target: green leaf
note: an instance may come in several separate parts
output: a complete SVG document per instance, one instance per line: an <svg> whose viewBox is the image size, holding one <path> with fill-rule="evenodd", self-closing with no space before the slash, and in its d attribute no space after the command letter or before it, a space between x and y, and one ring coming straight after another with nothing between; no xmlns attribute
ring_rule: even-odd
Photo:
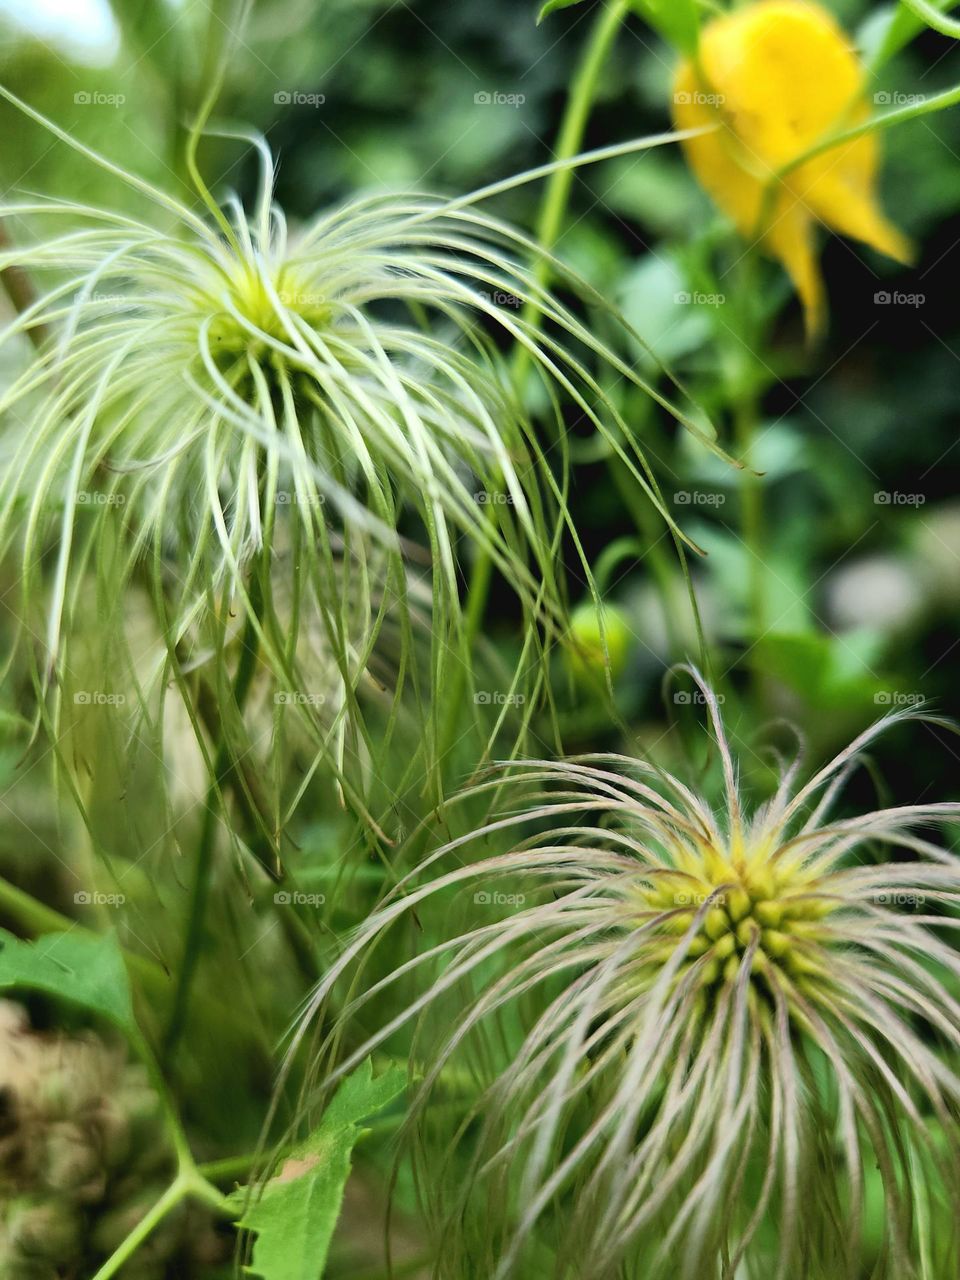
<svg viewBox="0 0 960 1280"><path fill-rule="evenodd" d="M258 1200L246 1206L237 1226L257 1234L249 1273L265 1280L318 1280L322 1276L332 1235L339 1215L354 1146L367 1131L360 1122L382 1109L403 1091L407 1073L395 1066L375 1080L369 1059L340 1086L317 1129L287 1157L279 1174L266 1184ZM247 1191L240 1189L232 1199L241 1208Z"/></svg>
<svg viewBox="0 0 960 1280"><path fill-rule="evenodd" d="M876 633L865 629L838 636L815 634L768 634L760 638L751 655L751 663L756 669L781 681L814 710L837 717L850 712L867 714L885 709L876 699L882 682L874 673L874 665L878 659L881 640Z"/></svg>
<svg viewBox="0 0 960 1280"><path fill-rule="evenodd" d="M136 1037L137 1032L127 974L119 947L113 935L99 936L79 931L47 934L33 942L25 942L4 930L0 930L0 989L28 989L54 995L105 1017L129 1035Z"/></svg>
<svg viewBox="0 0 960 1280"><path fill-rule="evenodd" d="M670 43L687 55L695 54L698 46L699 36L699 19L695 0L632 0L633 9L642 17Z"/></svg>
<svg viewBox="0 0 960 1280"><path fill-rule="evenodd" d="M537 20L538 25L552 12L569 7L582 2L582 0L547 0L539 12Z"/></svg>

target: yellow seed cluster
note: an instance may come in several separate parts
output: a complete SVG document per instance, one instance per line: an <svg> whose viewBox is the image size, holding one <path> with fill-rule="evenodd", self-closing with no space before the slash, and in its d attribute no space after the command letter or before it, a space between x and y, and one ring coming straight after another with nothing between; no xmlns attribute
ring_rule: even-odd
<svg viewBox="0 0 960 1280"><path fill-rule="evenodd" d="M658 924L650 957L663 963L673 955L680 940L699 917L699 927L686 952L687 966L696 962L703 985L735 981L743 958L756 939L752 963L753 974L762 976L774 964L794 976L818 970L805 944L823 937L820 921L834 908L818 882L793 865L777 868L762 851L759 856L726 856L710 848L695 858L685 858L686 868L655 873L641 894L646 922L652 913Z"/></svg>

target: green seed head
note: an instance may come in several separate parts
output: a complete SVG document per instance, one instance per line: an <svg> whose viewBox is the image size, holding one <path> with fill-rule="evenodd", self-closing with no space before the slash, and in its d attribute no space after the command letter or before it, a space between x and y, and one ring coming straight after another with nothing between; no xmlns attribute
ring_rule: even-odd
<svg viewBox="0 0 960 1280"><path fill-rule="evenodd" d="M746 957L749 953L751 980L762 984L775 974L801 973L817 968L810 955L815 944L826 940L826 930L816 927L833 909L819 882L796 863L774 863L766 849L732 855L712 846L704 850L678 857L679 869L664 871L641 890L644 924L655 923L651 937L667 935L685 950L684 974L696 963L699 982L707 988L735 982ZM658 951L658 965L669 952ZM695 926L692 938L682 941Z"/></svg>

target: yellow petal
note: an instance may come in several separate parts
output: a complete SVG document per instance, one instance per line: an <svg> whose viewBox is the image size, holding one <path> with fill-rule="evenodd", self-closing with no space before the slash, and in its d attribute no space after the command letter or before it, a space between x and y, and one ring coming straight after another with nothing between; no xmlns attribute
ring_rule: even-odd
<svg viewBox="0 0 960 1280"><path fill-rule="evenodd" d="M815 339L823 330L826 318L826 302L815 242L815 228L813 219L800 203L791 202L785 211L776 210L769 229L764 238L764 247L783 264L803 304L806 330L809 339Z"/></svg>
<svg viewBox="0 0 960 1280"><path fill-rule="evenodd" d="M899 261L907 263L913 259L913 248L909 239L884 216L873 194L872 181L865 183L842 162L831 167L823 164L813 176L806 172L808 166L804 166L793 175L790 186L798 191L803 202L819 220L841 234L854 238ZM835 153L829 152L815 163L820 166L821 160L829 162ZM873 138L863 138L856 143L869 141Z"/></svg>
<svg viewBox="0 0 960 1280"><path fill-rule="evenodd" d="M809 160L770 188L776 173L827 136L864 118L862 67L842 30L827 11L803 0L761 0L709 23L702 32L698 66L686 61L679 69L675 85L674 118L681 129L720 124L713 132L684 143L690 166L706 190L747 239L758 238L764 249L783 263L804 305L809 333L816 333L822 325L825 307L814 239L815 220L903 261L910 259L910 243L883 215L875 198L878 152L875 136L866 136Z"/></svg>

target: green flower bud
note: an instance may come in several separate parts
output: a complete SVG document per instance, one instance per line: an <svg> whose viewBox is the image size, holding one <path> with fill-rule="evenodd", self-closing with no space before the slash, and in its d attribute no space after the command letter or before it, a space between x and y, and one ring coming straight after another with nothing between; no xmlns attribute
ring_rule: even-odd
<svg viewBox="0 0 960 1280"><path fill-rule="evenodd" d="M566 655L570 670L578 680L603 682L608 661L611 679L615 679L624 671L633 641L633 636L625 614L616 605L604 604L600 613L592 599L577 606L572 615L569 634L571 646Z"/></svg>

